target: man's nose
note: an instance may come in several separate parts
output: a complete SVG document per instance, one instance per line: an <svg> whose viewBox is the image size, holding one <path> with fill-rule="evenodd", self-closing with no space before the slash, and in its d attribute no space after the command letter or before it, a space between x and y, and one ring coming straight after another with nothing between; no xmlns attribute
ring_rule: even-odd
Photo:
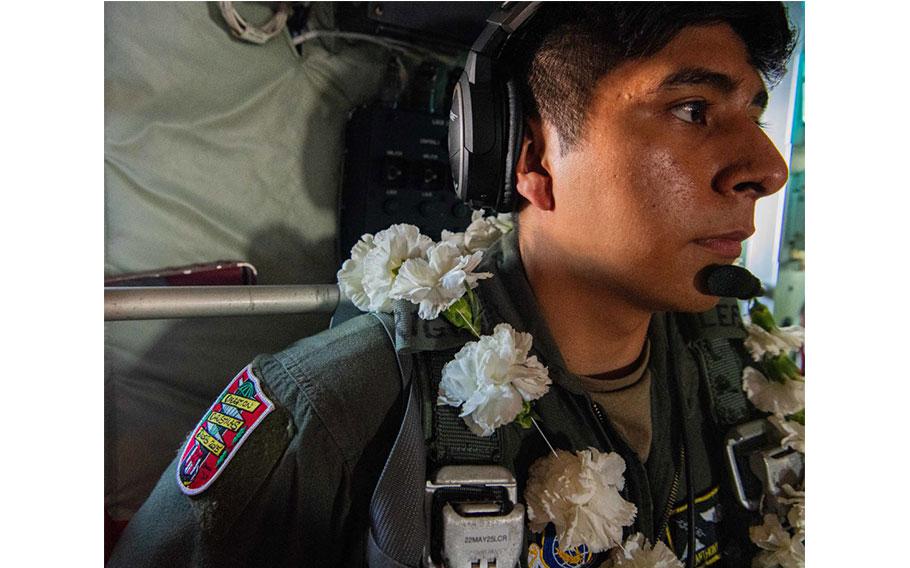
<svg viewBox="0 0 910 568"><path fill-rule="evenodd" d="M771 140L761 128L751 123L746 136L741 130L736 137L731 136L724 150L729 165L723 168L715 177L712 184L715 191L722 194L737 195L746 195L756 200L779 191L787 181L788 169L786 163Z"/></svg>

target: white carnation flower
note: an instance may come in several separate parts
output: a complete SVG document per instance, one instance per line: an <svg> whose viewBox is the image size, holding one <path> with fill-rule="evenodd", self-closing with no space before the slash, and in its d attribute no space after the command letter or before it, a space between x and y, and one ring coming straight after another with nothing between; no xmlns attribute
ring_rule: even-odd
<svg viewBox="0 0 910 568"><path fill-rule="evenodd" d="M423 257L433 244L430 238L421 234L416 226L405 224L397 224L377 233L373 239L373 248L363 257L363 289L369 299L369 311L380 312L392 312L392 302L389 295L398 270L406 260Z"/></svg>
<svg viewBox="0 0 910 568"><path fill-rule="evenodd" d="M465 232L460 232L454 233L447 230L442 230L440 242L447 242L453 245L463 254L470 254L465 245Z"/></svg>
<svg viewBox="0 0 910 568"><path fill-rule="evenodd" d="M790 448L801 453L805 454L805 426L795 421L788 420L778 415L774 415L767 418L782 435L781 447L786 448Z"/></svg>
<svg viewBox="0 0 910 568"><path fill-rule="evenodd" d="M442 242L431 247L427 252L428 260L424 258L408 259L401 266L389 294L391 299L405 299L419 305L419 316L426 320L432 320L463 296L468 290L477 286L478 280L492 277L492 273L474 273L473 271L481 261L483 252L478 251L469 256L462 256L456 246L448 242Z"/></svg>
<svg viewBox="0 0 910 568"><path fill-rule="evenodd" d="M498 239L507 231L500 230L500 227L506 227L506 221L499 221L497 216L483 217L482 211L475 211L472 215L472 222L467 228L464 233L464 246L467 251L472 252L479 250L484 250L494 243Z"/></svg>
<svg viewBox="0 0 910 568"><path fill-rule="evenodd" d="M753 568L805 568L805 550L800 534L792 538L788 531L784 529L776 515L772 514L765 514L763 525L751 527L749 531L750 540L762 550L753 560Z"/></svg>
<svg viewBox="0 0 910 568"><path fill-rule="evenodd" d="M497 228L501 234L506 234L514 229L514 217L512 213L501 213L495 216L486 217L487 222L491 224Z"/></svg>
<svg viewBox="0 0 910 568"><path fill-rule="evenodd" d="M790 506L787 515L787 519L791 527L799 534L805 534L805 492L796 490L788 484L784 484L782 487L784 495L779 498L779 501Z"/></svg>
<svg viewBox="0 0 910 568"><path fill-rule="evenodd" d="M782 383L775 381L770 381L759 371L752 367L745 367L743 374L743 389L754 406L760 410L774 414L789 415L804 409L805 404L804 381L787 379Z"/></svg>
<svg viewBox="0 0 910 568"><path fill-rule="evenodd" d="M484 217L482 211L477 210L472 213L472 222L464 232L451 232L443 229L441 236L441 242L450 242L460 249L463 255L486 249L502 236L514 229L514 216L510 213L503 213L493 216Z"/></svg>
<svg viewBox="0 0 910 568"><path fill-rule="evenodd" d="M658 540L655 545L651 546L642 533L637 533L628 538L621 548L616 550L612 558L611 568L684 568L683 564L663 542Z"/></svg>
<svg viewBox="0 0 910 568"><path fill-rule="evenodd" d="M633 523L637 510L635 505L623 499L620 493L624 485L625 462L617 453L604 454L593 448L575 453L557 449L556 456L548 455L536 461L529 470L529 478L525 494L530 529L535 532L542 532L549 522L554 524L561 548L567 549L585 544L594 554L609 549L621 543L623 527Z"/></svg>
<svg viewBox="0 0 910 568"><path fill-rule="evenodd" d="M770 332L753 323L747 323L746 328L748 335L744 342L745 347L749 350L754 360L759 362L767 354L774 356L791 352L800 349L804 342L804 328L797 326L792 326L781 328L777 328Z"/></svg>
<svg viewBox="0 0 910 568"><path fill-rule="evenodd" d="M374 238L372 234L364 234L351 250L351 257L345 261L337 274L338 283L343 294L352 301L357 308L363 311L369 311L369 298L364 290L363 281L364 277L363 268L363 262L367 253L374 248L373 242Z"/></svg>
<svg viewBox="0 0 910 568"><path fill-rule="evenodd" d="M538 399L547 392L551 383L547 369L533 356L528 356L533 340L529 333L516 332L510 325L502 323L496 326L492 335L483 336L478 341L467 343L443 369L439 389L438 404L457 406L463 405L460 415L474 434L481 436L490 436L496 428L512 422L523 408L523 402Z"/></svg>

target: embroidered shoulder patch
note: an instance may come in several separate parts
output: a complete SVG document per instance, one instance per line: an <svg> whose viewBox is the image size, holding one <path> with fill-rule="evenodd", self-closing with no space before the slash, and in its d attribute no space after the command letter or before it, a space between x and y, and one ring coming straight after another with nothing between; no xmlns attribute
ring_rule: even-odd
<svg viewBox="0 0 910 568"><path fill-rule="evenodd" d="M205 490L221 473L251 433L274 408L274 404L266 397L250 365L247 365L229 384L206 413L189 438L181 454L176 473L178 485L181 491L188 495L195 495Z"/></svg>

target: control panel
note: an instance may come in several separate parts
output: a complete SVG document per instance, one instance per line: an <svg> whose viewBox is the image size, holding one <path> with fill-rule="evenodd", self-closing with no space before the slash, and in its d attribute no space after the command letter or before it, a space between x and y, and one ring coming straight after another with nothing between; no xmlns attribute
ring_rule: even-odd
<svg viewBox="0 0 910 568"><path fill-rule="evenodd" d="M341 225L340 258L347 258L351 248L364 233L374 233L396 223L408 223L418 226L424 234L438 241L442 230L463 231L469 223L472 211L458 199L454 192L447 152L447 121L445 115L417 110L394 109L379 103L355 109L348 124L346 136L347 143L340 211Z"/></svg>

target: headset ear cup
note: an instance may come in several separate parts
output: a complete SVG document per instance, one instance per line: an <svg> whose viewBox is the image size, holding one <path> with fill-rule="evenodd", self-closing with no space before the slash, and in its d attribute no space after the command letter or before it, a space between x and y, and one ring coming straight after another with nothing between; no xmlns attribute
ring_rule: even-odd
<svg viewBox="0 0 910 568"><path fill-rule="evenodd" d="M465 116L471 101L470 84L466 74L462 73L453 91L449 120L447 145L454 189L461 201L468 202L468 192L470 188L469 178L467 172L470 156L465 146L467 140L471 138L473 134L472 116Z"/></svg>
<svg viewBox="0 0 910 568"><path fill-rule="evenodd" d="M504 112L504 127L506 131L505 149L502 190L496 204L497 210L502 213L509 212L513 210L516 199L516 167L520 154L524 131L524 119L522 105L517 86L514 79L510 77L505 83Z"/></svg>
<svg viewBox="0 0 910 568"><path fill-rule="evenodd" d="M505 88L486 73L486 81L472 84L466 71L461 78L453 96L453 107L450 115L449 144L458 150L450 149L450 161L453 173L453 179L458 195L471 208L496 208L502 192L502 177L505 139L506 117ZM476 57L477 67L490 66L488 58Z"/></svg>

